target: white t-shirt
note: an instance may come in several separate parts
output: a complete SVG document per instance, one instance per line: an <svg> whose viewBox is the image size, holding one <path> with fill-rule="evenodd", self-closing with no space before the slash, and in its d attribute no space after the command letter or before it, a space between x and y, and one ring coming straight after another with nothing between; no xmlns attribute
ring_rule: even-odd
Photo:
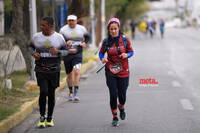
<svg viewBox="0 0 200 133"><path fill-rule="evenodd" d="M67 25L63 26L60 30L60 32L64 37L66 40L81 41L83 41L84 37L85 34L89 34L88 33L85 27L81 25L77 24L76 24L75 28L70 28L69 25Z"/></svg>
<svg viewBox="0 0 200 133"><path fill-rule="evenodd" d="M32 38L33 43L36 48L37 50L37 48L41 48L48 49L48 48L53 46L54 47L57 49L59 49L64 46L66 45L66 43L64 37L60 34L56 32L55 32L51 35L50 36L46 36L41 32L34 34L33 39Z"/></svg>

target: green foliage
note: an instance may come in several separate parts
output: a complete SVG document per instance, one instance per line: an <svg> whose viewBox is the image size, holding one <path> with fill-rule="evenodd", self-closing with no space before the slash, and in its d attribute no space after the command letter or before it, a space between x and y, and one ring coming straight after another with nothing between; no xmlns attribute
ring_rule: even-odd
<svg viewBox="0 0 200 133"><path fill-rule="evenodd" d="M12 10L12 0L4 0L4 7L5 13L11 12Z"/></svg>
<svg viewBox="0 0 200 133"><path fill-rule="evenodd" d="M115 16L115 13L120 10L121 10L122 6L128 1L126 0L108 0L110 1L105 1L106 7L106 15L109 19L111 16Z"/></svg>
<svg viewBox="0 0 200 133"><path fill-rule="evenodd" d="M90 4L90 0L83 0L83 5L85 6L89 6Z"/></svg>
<svg viewBox="0 0 200 133"><path fill-rule="evenodd" d="M114 16L119 18L123 20L134 18L137 19L142 15L149 9L147 0L108 0L110 1L106 1L106 14L107 18L113 17Z"/></svg>
<svg viewBox="0 0 200 133"><path fill-rule="evenodd" d="M13 84L13 87L16 88L22 88L20 87L24 86L25 82L29 79L29 77L28 73L24 70L20 71L14 71L10 76L12 80Z"/></svg>
<svg viewBox="0 0 200 133"><path fill-rule="evenodd" d="M126 12L128 12L125 14L129 14L124 16L127 18L133 18L137 20L141 17L139 16L142 16L145 12L149 10L149 7L147 2L145 1L147 0L133 0L132 3L133 4L130 4L127 8Z"/></svg>
<svg viewBox="0 0 200 133"><path fill-rule="evenodd" d="M17 110L18 112L19 104L15 104L11 106L4 105L0 104L1 105L0 108L0 121L6 118L10 115L16 112Z"/></svg>
<svg viewBox="0 0 200 133"><path fill-rule="evenodd" d="M39 90L29 90L24 88L24 85L27 80L28 80L29 76L25 70L21 70L23 71L17 71L13 72L10 76L12 80L13 85L13 89L9 90L8 89L0 88L0 121L6 118L10 115L18 111L19 108L24 102L32 100L34 97L38 96ZM0 78L0 85L1 87L1 82L2 78Z"/></svg>

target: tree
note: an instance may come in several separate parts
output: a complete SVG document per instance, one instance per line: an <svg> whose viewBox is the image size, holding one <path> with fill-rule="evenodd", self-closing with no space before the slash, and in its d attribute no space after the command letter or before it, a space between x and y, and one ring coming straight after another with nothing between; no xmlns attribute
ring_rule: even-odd
<svg viewBox="0 0 200 133"><path fill-rule="evenodd" d="M138 19L147 11L149 10L149 9L148 5L147 0L111 0L107 3L106 7L107 5L108 10L110 10L107 14L108 17L114 16L117 17L121 20L121 24L123 27L123 25L127 19L129 19L133 18L137 20ZM112 5L114 6L111 6Z"/></svg>
<svg viewBox="0 0 200 133"><path fill-rule="evenodd" d="M30 21L29 17L30 19L29 11L29 7L28 9L29 5L29 0L23 0L24 5L23 8L23 15L24 17L23 22L23 26L24 32L27 38L30 39ZM27 18L29 19L24 19Z"/></svg>
<svg viewBox="0 0 200 133"><path fill-rule="evenodd" d="M27 71L29 74L30 76L31 70L31 58L28 48L28 42L29 42L24 32L23 24L23 0L12 0L12 22L11 27L10 31L11 29L11 34L14 39L14 44L18 45L22 52L23 56L24 57ZM29 7L24 7L24 8L28 8L29 10ZM27 6L29 5L24 5Z"/></svg>
<svg viewBox="0 0 200 133"><path fill-rule="evenodd" d="M77 17L81 17L83 14L84 13L83 8L83 4L82 0L73 0L70 4L68 11L68 14L75 14Z"/></svg>

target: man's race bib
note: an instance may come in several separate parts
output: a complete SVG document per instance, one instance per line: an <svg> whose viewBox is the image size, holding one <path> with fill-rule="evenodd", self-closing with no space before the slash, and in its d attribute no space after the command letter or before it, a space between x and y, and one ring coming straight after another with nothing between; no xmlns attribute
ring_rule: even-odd
<svg viewBox="0 0 200 133"><path fill-rule="evenodd" d="M122 64L120 63L116 63L114 64L110 64L109 66L109 70L114 74L115 74L119 73L122 69Z"/></svg>
<svg viewBox="0 0 200 133"><path fill-rule="evenodd" d="M78 46L80 46L81 42L80 41L76 42L78 41L74 41L69 45L68 49L71 51L77 52L78 50Z"/></svg>
<svg viewBox="0 0 200 133"><path fill-rule="evenodd" d="M71 46L67 49L70 51L72 51L77 52L78 50L77 46Z"/></svg>

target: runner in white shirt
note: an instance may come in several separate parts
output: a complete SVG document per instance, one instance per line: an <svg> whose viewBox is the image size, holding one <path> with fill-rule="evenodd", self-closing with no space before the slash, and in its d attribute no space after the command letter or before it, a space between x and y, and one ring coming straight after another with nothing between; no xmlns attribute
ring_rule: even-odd
<svg viewBox="0 0 200 133"><path fill-rule="evenodd" d="M77 16L73 15L69 15L67 18L67 20L68 24L64 26L60 29L60 32L64 37L66 41L68 48L69 49L77 52L75 53L77 54L68 54L68 55L64 57L65 71L66 69L68 88L69 86L69 101L79 101L80 99L77 94L78 93L79 85L80 72L82 61L82 48L86 47L89 40L89 35L86 29L86 28L81 25L77 24ZM74 82L73 79L73 74L74 76ZM74 90L73 92L73 88L74 86Z"/></svg>
<svg viewBox="0 0 200 133"><path fill-rule="evenodd" d="M53 25L54 21L53 18L49 17L44 17L41 22L40 28L41 27L42 32L36 33L33 37L31 44L29 46L29 50L31 54L35 59L35 69L38 86L40 87L39 104L40 115L40 119L38 123L38 127L53 126L54 126L53 117L53 113L55 102L55 89L59 86L60 72L60 68L61 56L65 56L72 51L67 51L66 44L65 40L62 35L52 30ZM46 116L46 99L48 96L48 108L47 119Z"/></svg>

